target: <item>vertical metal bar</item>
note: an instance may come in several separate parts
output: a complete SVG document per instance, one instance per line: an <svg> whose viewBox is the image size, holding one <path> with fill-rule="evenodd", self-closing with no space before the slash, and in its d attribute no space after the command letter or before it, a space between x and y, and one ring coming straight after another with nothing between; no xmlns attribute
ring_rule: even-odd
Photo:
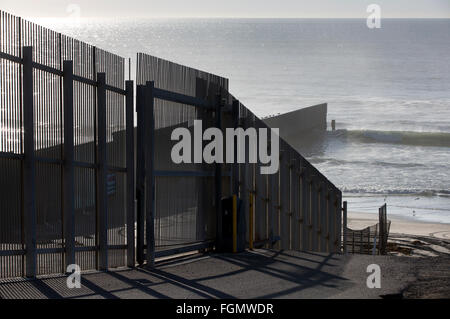
<svg viewBox="0 0 450 319"><path fill-rule="evenodd" d="M300 245L300 250L303 251L307 250L309 247L309 215L308 211L309 203L308 189L308 185L305 172L306 168L304 165L304 159L302 158L300 162L300 207L301 211L300 216L300 230L301 234Z"/></svg>
<svg viewBox="0 0 450 319"><path fill-rule="evenodd" d="M136 167L136 187L137 209L137 229L136 260L139 265L144 264L144 242L145 202L145 170L144 163L145 157L144 153L145 141L144 127L145 121L145 86L139 85L137 88L137 101L136 105L137 117L137 145L136 149L137 154Z"/></svg>
<svg viewBox="0 0 450 319"><path fill-rule="evenodd" d="M239 165L237 159L238 159L237 154L237 146L236 139L233 144L234 144L234 162L232 165L232 193L238 195L239 195ZM232 104L232 113L233 127L234 129L238 128L239 124L239 106L240 104L238 100L234 100Z"/></svg>
<svg viewBox="0 0 450 319"><path fill-rule="evenodd" d="M64 135L63 154L64 158L63 165L63 194L64 204L63 202L64 222L65 264L65 271L67 266L75 263L75 230L74 201L74 139L73 126L74 122L73 117L73 61L63 61L63 70L64 74L63 79L63 88L64 98L63 102L64 112L64 126Z"/></svg>
<svg viewBox="0 0 450 319"><path fill-rule="evenodd" d="M320 251L320 248L319 243L320 245L319 230L320 226L318 223L320 217L319 216L319 207L317 186L318 180L315 174L312 179L313 179L313 183L311 187L312 197L312 226L313 224L312 233L312 250L318 252L316 251Z"/></svg>
<svg viewBox="0 0 450 319"><path fill-rule="evenodd" d="M232 213L233 231L233 253L236 253L237 251L237 195L233 195L233 209Z"/></svg>
<svg viewBox="0 0 450 319"><path fill-rule="evenodd" d="M343 226L342 224L343 232L343 244L344 242L343 249L343 253L346 254L347 254L347 201L344 201L343 204Z"/></svg>
<svg viewBox="0 0 450 319"><path fill-rule="evenodd" d="M254 236L253 224L254 226L254 216L253 195L251 192L249 195L249 248L252 249L253 249Z"/></svg>
<svg viewBox="0 0 450 319"><path fill-rule="evenodd" d="M338 190L335 191L338 193L337 200L337 202L334 208L335 214L333 214L335 219L335 250L341 252L342 250L342 236L343 232L342 227L342 215L341 211L342 203L342 193Z"/></svg>
<svg viewBox="0 0 450 319"><path fill-rule="evenodd" d="M107 187L106 138L106 78L105 73L97 73L97 122L98 138L97 153L97 170L98 168L97 181L98 221L99 255L99 270L104 271L108 271L108 227L107 204Z"/></svg>
<svg viewBox="0 0 450 319"><path fill-rule="evenodd" d="M360 248L360 253L362 254L364 252L363 245L364 244L363 239L363 232L361 229L360 234L360 238L359 242Z"/></svg>
<svg viewBox="0 0 450 319"><path fill-rule="evenodd" d="M373 244L372 255L376 255L376 249L377 237L377 233L378 229L376 228L375 227L375 231Z"/></svg>
<svg viewBox="0 0 450 319"><path fill-rule="evenodd" d="M196 239L199 241L205 240L208 236L205 227L205 223L208 223L209 217L210 212L208 208L210 203L212 200L208 195L211 187L209 182L209 177L205 178L206 177L200 179L200 189L198 195L198 203L196 229ZM207 81L197 77L196 78L195 97L202 99L208 99L208 94L207 89L208 85ZM204 125L210 120L210 113L204 108L197 108L197 118L203 121ZM202 163L202 169L206 170L210 169L210 165L206 163Z"/></svg>
<svg viewBox="0 0 450 319"><path fill-rule="evenodd" d="M329 252L328 248L327 229L327 220L326 207L327 209L326 202L326 185L323 181L320 183L318 197L319 195L319 202L320 210L318 213L320 217L319 224L319 232L320 244L319 248L321 252Z"/></svg>
<svg viewBox="0 0 450 319"><path fill-rule="evenodd" d="M127 267L135 267L135 181L134 146L135 148L134 139L134 81L126 81L126 156L127 178L127 212L126 216L127 220Z"/></svg>
<svg viewBox="0 0 450 319"><path fill-rule="evenodd" d="M356 253L355 252L355 231L352 231L352 254Z"/></svg>
<svg viewBox="0 0 450 319"><path fill-rule="evenodd" d="M268 189L267 196L268 200L267 202L269 207L268 210L268 224L269 222L268 229L269 229L267 238L270 240L270 248L274 248L274 244L276 243L279 249L281 244L280 241L276 241L275 238L280 235L279 228L280 222L279 215L280 217L279 207L280 203L279 196L280 185L279 180L281 174L280 173L282 163L280 162L280 169L277 173L267 176L268 185Z"/></svg>
<svg viewBox="0 0 450 319"><path fill-rule="evenodd" d="M25 273L26 277L34 278L36 275L36 263L37 259L36 248L36 204L35 181L35 162L34 139L34 114L33 91L33 77L32 54L32 47L23 47L23 114L24 136L23 185L24 207L24 227L26 251L26 269Z"/></svg>
<svg viewBox="0 0 450 319"><path fill-rule="evenodd" d="M308 199L307 204L308 202L308 249L313 252L314 242L313 230L314 225L313 218L314 206L313 208L314 202L313 193L313 181L311 176L309 176L308 185Z"/></svg>
<svg viewBox="0 0 450 319"><path fill-rule="evenodd" d="M155 259L155 235L154 231L155 213L155 187L154 164L154 82L147 82L146 89L147 99L145 107L146 108L145 115L145 134L148 139L145 151L145 160L146 182L145 186L146 194L146 228L147 250L147 267L152 268L154 267Z"/></svg>
<svg viewBox="0 0 450 319"><path fill-rule="evenodd" d="M338 219L335 213L335 208L333 205L332 197L334 196L333 190L329 189L327 200L327 204L328 224L328 228L329 244L330 242L329 248L330 252L334 253L335 252L339 252L341 251L339 246L338 245L338 240L337 235L336 226L338 223L337 219Z"/></svg>
<svg viewBox="0 0 450 319"><path fill-rule="evenodd" d="M216 234L217 238L217 246L221 251L223 238L222 237L222 202L221 204L222 196L222 165L219 163L215 163L215 200L217 219L217 230ZM216 94L216 111L215 115L216 119L216 128L222 129L222 99L220 94Z"/></svg>
<svg viewBox="0 0 450 319"><path fill-rule="evenodd" d="M292 157L291 162L292 167L291 172L291 185L292 183L291 192L291 213L292 213L290 229L291 233L291 243L292 241L291 249L300 250L301 234L300 222L300 200L301 196L300 189L300 178L298 174L299 170L299 160L296 151L291 149L292 153Z"/></svg>
<svg viewBox="0 0 450 319"><path fill-rule="evenodd" d="M128 80L131 81L131 58L129 58L128 61L128 66L129 70L127 71L129 71L128 74L129 72L128 76Z"/></svg>
<svg viewBox="0 0 450 319"><path fill-rule="evenodd" d="M379 217L380 237L380 254L383 255L385 254L386 236L386 227L384 215L384 210L386 206L386 204L379 208Z"/></svg>
<svg viewBox="0 0 450 319"><path fill-rule="evenodd" d="M283 148L281 155L280 164L280 169L279 173L280 177L279 182L279 197L279 218L278 235L282 238L279 246L282 249L289 249L290 242L289 241L290 206L290 158L289 147L286 142L282 142Z"/></svg>

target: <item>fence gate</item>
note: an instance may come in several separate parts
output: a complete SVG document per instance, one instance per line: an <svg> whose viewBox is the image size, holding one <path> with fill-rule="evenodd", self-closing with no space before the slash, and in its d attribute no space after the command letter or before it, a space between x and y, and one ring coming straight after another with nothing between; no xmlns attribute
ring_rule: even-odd
<svg viewBox="0 0 450 319"><path fill-rule="evenodd" d="M193 154L188 154L188 158L194 158L194 163L174 163L171 157L171 149L178 141L171 141L172 131L183 128L190 133L193 153L196 148L203 150L203 142L193 139L196 134L202 135L204 130L210 127L223 127L225 120L222 116L222 108L227 102L221 101L219 92L227 90L228 83L226 79L144 54L138 54L137 63L137 168L137 260L141 264L146 260L149 265L153 264L155 258L182 252L206 248L211 246L216 238L218 202L222 196L229 194L230 185L228 172L222 170L222 165L204 164L203 159Z"/></svg>

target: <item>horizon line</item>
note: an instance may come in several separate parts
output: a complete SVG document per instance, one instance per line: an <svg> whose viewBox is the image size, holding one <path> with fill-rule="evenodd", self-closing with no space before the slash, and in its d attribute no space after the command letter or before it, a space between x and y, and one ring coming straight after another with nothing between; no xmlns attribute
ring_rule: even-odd
<svg viewBox="0 0 450 319"><path fill-rule="evenodd" d="M148 19L231 19L229 20L238 19L261 20L263 19L268 20L294 20L298 19L307 20L366 20L368 17L259 17L237 16L146 16L125 16L121 17L117 16L88 16L84 17L79 17L80 20L91 20L95 19L102 20L108 19L109 20ZM424 20L450 20L450 17L382 17L383 20L405 20L409 19ZM72 20L75 18L69 16L65 17L61 16L25 16L22 18L31 19L42 19L65 20Z"/></svg>

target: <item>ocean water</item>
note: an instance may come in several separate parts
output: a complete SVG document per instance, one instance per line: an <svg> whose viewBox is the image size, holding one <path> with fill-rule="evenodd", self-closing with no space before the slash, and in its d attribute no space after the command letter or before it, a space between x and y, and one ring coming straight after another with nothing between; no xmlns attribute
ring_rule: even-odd
<svg viewBox="0 0 450 319"><path fill-rule="evenodd" d="M368 29L365 20L243 19L175 19L129 20L111 20L82 21L78 24L68 24L64 21L44 20L36 21L50 27L126 57L135 58L135 52L144 52L230 78L230 91L260 117L280 113L324 102L328 103L328 120L334 119L337 123L337 132L327 132L322 138L301 149L302 153L342 190L351 210L376 214L378 207L387 202L389 213L425 221L450 223L450 20L382 20L382 29Z"/></svg>

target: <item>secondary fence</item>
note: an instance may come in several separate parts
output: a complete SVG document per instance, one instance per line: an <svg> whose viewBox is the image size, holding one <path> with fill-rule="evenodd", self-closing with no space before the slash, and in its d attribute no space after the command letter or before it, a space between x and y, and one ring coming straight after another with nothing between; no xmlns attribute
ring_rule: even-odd
<svg viewBox="0 0 450 319"><path fill-rule="evenodd" d="M379 208L379 222L372 226L360 230L348 229L346 221L344 224L344 252L376 255L376 254L385 255L386 253L387 244L390 227L390 222L387 218L387 206L386 204ZM347 208L345 204L343 208ZM344 214L346 214L345 210Z"/></svg>
<svg viewBox="0 0 450 319"><path fill-rule="evenodd" d="M75 263L83 270L96 269L101 270L147 262L151 266L156 258L186 251L213 248L222 236L222 198L236 193L243 200L247 245L252 248L258 246L339 253L341 245L341 192L286 142L280 140L280 170L276 175L261 175L260 164L206 164L201 159L189 164L174 164L171 158L171 134L175 128L186 128L195 136L194 121L201 120L203 128L269 128L228 92L228 79L143 54L138 54L136 96L133 81L124 81L125 59L0 11L0 124L0 278L65 273L67 265ZM195 146L203 149L206 143L202 142ZM270 154L270 140L267 146Z"/></svg>

